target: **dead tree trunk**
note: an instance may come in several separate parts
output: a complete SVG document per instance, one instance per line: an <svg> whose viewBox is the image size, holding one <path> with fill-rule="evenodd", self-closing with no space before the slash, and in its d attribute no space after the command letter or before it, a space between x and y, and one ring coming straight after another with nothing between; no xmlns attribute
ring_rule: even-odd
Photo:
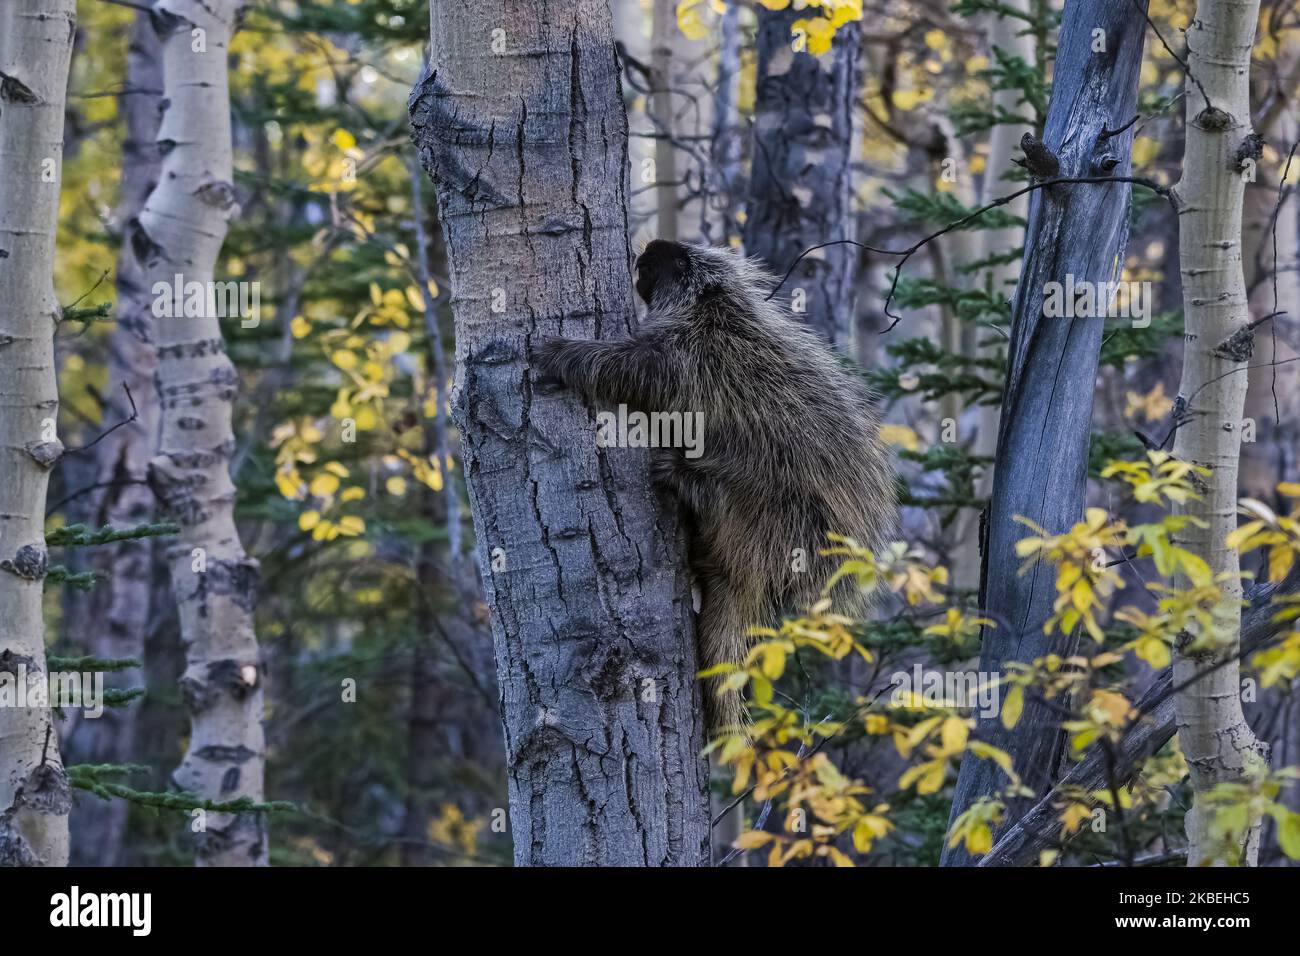
<svg viewBox="0 0 1300 956"><path fill-rule="evenodd" d="M1014 543L1030 532L1013 518L1023 515L1054 534L1065 532L1082 516L1096 371L1103 327L1103 317L1046 318L1043 311L1047 282L1115 281L1127 234L1128 185L1118 184L1057 184L1033 193L1024 254L1016 296L992 492L982 552L981 604L999 626L984 630L980 670L999 674L1011 660L1028 662L1048 653L1065 653L1074 642L1058 634L1043 634L1055 596L1053 567L1042 563L1022 576ZM1065 9L1044 141L1059 159L1061 177L1128 176L1132 128L1111 136L1134 116L1145 27L1142 11L1130 0L1080 0ZM1008 752L1022 780L1040 794L1049 789L1059 754L1059 716L1050 708L1031 701L1013 730L1006 730L998 717L978 720L979 737ZM992 761L964 758L954 793L953 819L981 797L995 795L1006 787L1007 777ZM975 862L961 847L944 851L943 865L969 865ZM1024 801L1012 801L1003 825L1010 825L1028 808ZM1104 48L1094 53L1099 28Z"/></svg>
<svg viewBox="0 0 1300 956"><path fill-rule="evenodd" d="M568 393L540 387L530 363L530 349L550 335L622 338L632 330L631 253L627 240L628 144L609 9L604 0L498 0L474 6L431 0L431 72L415 89L410 103L414 138L436 189L449 262L457 337L456 407L480 561L491 614L506 740L511 822L518 865L708 865L709 824L701 713L689 589L677 523L650 491L644 451L596 447L593 413Z"/></svg>
<svg viewBox="0 0 1300 956"><path fill-rule="evenodd" d="M44 520L49 473L64 449L56 434L58 399L53 343L59 312L53 285L55 238L60 198L66 91L76 18L75 0L8 0L0 11L0 671L9 683L47 679L42 610L43 583L48 567ZM69 852L68 821L71 797L49 706L0 706L0 866L67 865Z"/></svg>

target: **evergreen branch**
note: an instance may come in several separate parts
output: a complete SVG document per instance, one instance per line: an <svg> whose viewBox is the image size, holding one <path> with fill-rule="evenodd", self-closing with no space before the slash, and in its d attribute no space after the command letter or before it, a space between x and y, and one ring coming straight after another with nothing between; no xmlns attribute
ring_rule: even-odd
<svg viewBox="0 0 1300 956"><path fill-rule="evenodd" d="M86 325L99 321L112 321L111 308L108 301L92 307L77 307L69 306L62 311L61 320L79 322Z"/></svg>
<svg viewBox="0 0 1300 956"><path fill-rule="evenodd" d="M49 567L44 578L44 586L63 585L79 590L90 590L100 581L105 579L107 575L100 571L77 572L72 571L64 565L55 565Z"/></svg>
<svg viewBox="0 0 1300 956"><path fill-rule="evenodd" d="M119 541L132 540L148 537L174 535L180 531L180 526L172 522L153 522L126 529L116 529L110 526L105 526L95 531L91 531L83 524L71 524L46 533L46 544L50 547L81 547L101 545Z"/></svg>
<svg viewBox="0 0 1300 956"><path fill-rule="evenodd" d="M76 657L66 657L51 655L46 659L50 671L105 672L114 672L143 667L142 662L133 658L102 658L91 655Z"/></svg>
<svg viewBox="0 0 1300 956"><path fill-rule="evenodd" d="M100 765L78 764L66 768L70 784L75 788L88 791L105 800L115 797L143 806L188 812L197 809L216 813L297 812L299 807L289 801L257 801L244 797L231 801L216 801L203 799L192 793L184 791L155 792L138 790L115 781L111 778L148 772L149 768L136 765Z"/></svg>

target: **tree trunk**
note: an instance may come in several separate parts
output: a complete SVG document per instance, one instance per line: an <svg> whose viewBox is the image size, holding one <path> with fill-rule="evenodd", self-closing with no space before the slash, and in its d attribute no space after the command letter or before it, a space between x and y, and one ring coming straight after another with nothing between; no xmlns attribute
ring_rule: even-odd
<svg viewBox="0 0 1300 956"><path fill-rule="evenodd" d="M124 94L118 100L126 124L118 221L123 224L116 276L117 317L108 339L109 374L104 419L106 428L129 417L131 408L122 386L129 387L140 420L107 434L95 447L94 483L110 484L91 498L88 519L93 527L129 528L152 520L155 497L145 485L159 420L154 381L157 365L150 308L152 300L142 269L131 250L132 226L158 181L161 162L157 144L162 93L161 47L148 14L138 12L131 33ZM109 575L99 586L77 597L76 610L86 652L95 657L143 660L156 560L162 559L159 541L147 538L87 549L88 566ZM80 799L72 812L73 865L117 866L129 807L125 800ZM106 709L100 719L79 721L67 736L68 763L115 764L140 762L134 751L137 705ZM105 673L105 687L135 688L143 684L143 669Z"/></svg>
<svg viewBox="0 0 1300 956"><path fill-rule="evenodd" d="M653 0L652 13L651 62L653 91L649 110L655 137L656 226L658 238L673 240L678 239L678 194L677 151L674 141L675 125L672 66L674 41L677 29L675 0Z"/></svg>
<svg viewBox="0 0 1300 956"><path fill-rule="evenodd" d="M1014 190L1014 184L999 179L1011 166L1023 129L1011 123L999 123L990 130L987 159L980 202L985 203ZM1033 37L1026 32L1027 22L1021 19L992 12L985 15L990 50L999 49L1030 64L1034 62ZM964 520L958 525L959 543L953 554L951 571L957 587L977 587L980 573L978 515L974 520ZM979 246L977 260L1008 252L1023 243L1024 229L1017 225L975 232ZM980 405L976 410L977 429L970 453L980 456L993 456L996 450L1000 408L996 405ZM1009 299L1013 297L1020 263L1012 262L988 267L994 291ZM1024 109L1022 90L999 89L992 92L992 105L995 112L1001 108L1015 115ZM1019 197L1002 208L1007 213L1024 219L1028 211L1029 197ZM983 473L976 489L979 499L988 498L992 485L992 468ZM1027 0L1004 0L1006 8L1028 14L1029 7ZM976 340L992 338L996 333L980 328L971 339ZM987 356L995 347L980 350Z"/></svg>
<svg viewBox="0 0 1300 956"><path fill-rule="evenodd" d="M1241 257L1243 195L1246 184L1241 159L1253 132L1249 101L1250 60L1258 15L1258 1L1200 0L1188 34L1187 126L1183 175L1175 189L1180 215L1180 269L1183 279L1185 331L1184 360L1179 395L1190 418L1176 432L1174 456L1211 470L1200 498L1185 505L1185 512L1201 520L1205 527L1187 526L1179 543L1205 560L1215 575L1226 575L1225 599L1217 611L1227 643L1209 650L1183 654L1185 644L1175 648L1173 669L1175 685L1193 681L1175 697L1180 743L1189 768L1195 802L1186 818L1190 865L1229 862L1211 842L1201 798L1217 784L1241 781L1265 752L1244 718L1239 689L1240 595L1239 554L1224 541L1236 527L1241 429L1253 338ZM1258 851L1258 820L1253 820L1240 849L1243 860L1253 865Z"/></svg>
<svg viewBox="0 0 1300 956"><path fill-rule="evenodd" d="M1014 543L1030 532L1013 517L1025 516L1055 535L1066 531L1082 516L1094 389L1104 318L1046 318L1043 309L1047 282L1115 280L1126 237L1129 187L1124 184L1060 184L1033 192L1020 281L1016 293L993 487L983 551L981 605L999 625L984 631L980 670L1000 674L1009 660L1028 662L1049 653L1068 653L1072 639L1042 633L1055 597L1054 568L1041 563L1022 575ZM1102 135L1125 124L1134 115L1145 25L1141 10L1129 0L1080 0L1065 8L1044 141L1059 159L1061 176L1128 175L1132 128L1117 136ZM1050 787L1059 752L1059 718L1051 708L1029 701L1015 729L1007 731L997 716L978 720L979 737L1008 752L1022 780L1039 795ZM954 793L953 819L981 797L1004 791L1008 778L992 761L964 758ZM943 865L969 865L975 862L960 846L943 852ZM1024 800L1010 802L1003 826L1011 825L1029 806ZM1104 30L1106 53L1093 53L1093 30Z"/></svg>
<svg viewBox="0 0 1300 956"><path fill-rule="evenodd" d="M140 216L132 247L144 265L147 287L158 295L155 304L161 431L158 455L150 463L150 481L159 500L182 528L167 555L188 663L181 685L192 719L188 751L173 778L176 785L211 801L262 800L265 755L262 722L263 677L253 622L258 566L244 552L234 520L235 489L228 470L234 443L231 417L239 377L227 355L218 316L159 316L159 308L178 282L210 289L234 200L227 66L228 45L239 0L158 0L153 20L161 38L165 104L158 140L162 153L162 176ZM260 813L229 814L209 813L195 820L199 865L265 865L267 858L265 823Z"/></svg>
<svg viewBox="0 0 1300 956"><path fill-rule="evenodd" d="M49 471L64 451L55 433L59 402L52 340L60 310L53 289L54 253L60 194L65 102L76 15L75 0L9 0L0 11L0 671L9 681L47 679L41 596L48 563L44 534L44 519ZM48 706L0 706L0 866L67 865L69 851L68 816L72 800Z"/></svg>
<svg viewBox="0 0 1300 956"><path fill-rule="evenodd" d="M1300 224L1293 186L1285 187L1281 181L1289 150L1300 131L1289 94L1300 81L1300 40L1293 31L1283 31L1277 36L1278 50L1270 69L1253 71L1251 104L1267 104L1262 110L1256 105L1256 129L1279 155L1277 165L1261 159L1256 170L1256 181L1246 186L1243 211L1242 257L1251 315L1256 321L1279 310L1284 311L1259 328L1261 349L1253 360L1245 410L1256 431L1251 435L1244 432L1239 481L1242 494L1268 502L1276 499L1276 485L1295 476L1300 432L1300 320L1296 304L1300 302ZM1291 156L1291 176L1300 170L1300 155Z"/></svg>
<svg viewBox="0 0 1300 956"><path fill-rule="evenodd" d="M830 51L818 57L792 48L791 25L805 13L791 8L778 11L759 8L757 41L758 67L750 186L744 235L744 249L781 275L803 251L822 242L855 237L851 175L859 88L858 57L860 26L854 20L839 26ZM858 253L852 246L840 245L816 251L801 262L782 291L790 295L793 311L847 355L853 354L852 335Z"/></svg>
<svg viewBox="0 0 1300 956"><path fill-rule="evenodd" d="M709 167L704 172L706 210L702 226L704 242L729 246L742 240L737 213L744 200L742 192L742 119L738 113L739 82L742 66L742 42L739 4L727 4L719 26L717 69L712 97L712 116Z"/></svg>
<svg viewBox="0 0 1300 956"><path fill-rule="evenodd" d="M591 412L567 392L540 385L529 363L529 349L550 335L585 333L604 340L631 334L631 253L627 238L627 138L609 10L604 0L494 0L483 7L432 0L431 72L412 93L413 135L436 187L451 274L457 353L455 408L495 644L506 739L511 826L519 865L708 865L709 824L701 714L689 590L678 525L651 492L643 450L597 448Z"/></svg>

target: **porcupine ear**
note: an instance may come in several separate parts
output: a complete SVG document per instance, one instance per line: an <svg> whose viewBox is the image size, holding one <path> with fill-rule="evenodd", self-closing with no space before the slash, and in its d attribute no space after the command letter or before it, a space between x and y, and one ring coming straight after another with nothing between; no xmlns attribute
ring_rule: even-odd
<svg viewBox="0 0 1300 956"><path fill-rule="evenodd" d="M681 289L690 266L689 251L679 243L663 240L654 240L648 244L636 262L637 273L636 288L638 295L650 306L655 290Z"/></svg>

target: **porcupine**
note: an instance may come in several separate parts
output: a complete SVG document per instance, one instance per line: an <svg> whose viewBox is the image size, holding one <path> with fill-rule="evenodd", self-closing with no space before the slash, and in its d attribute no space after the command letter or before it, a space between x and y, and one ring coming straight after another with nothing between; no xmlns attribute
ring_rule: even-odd
<svg viewBox="0 0 1300 956"><path fill-rule="evenodd" d="M775 282L758 264L729 250L658 240L649 243L636 262L635 289L648 306L648 317L631 338L615 342L553 338L540 345L534 356L542 373L582 392L595 402L619 403L644 412L703 413L703 453L691 458L682 447L655 450L651 476L677 496L690 518L690 563L702 593L697 625L699 654L703 667L745 659L750 625L775 626L783 613L802 612L818 598L840 559L820 554L834 532L875 550L890 538L897 516L896 490L889 457L879 437L880 421L871 389L814 333L768 295ZM738 693L706 694L710 733L746 727L746 708ZM862 613L870 599L849 580L836 594L836 611Z"/></svg>

